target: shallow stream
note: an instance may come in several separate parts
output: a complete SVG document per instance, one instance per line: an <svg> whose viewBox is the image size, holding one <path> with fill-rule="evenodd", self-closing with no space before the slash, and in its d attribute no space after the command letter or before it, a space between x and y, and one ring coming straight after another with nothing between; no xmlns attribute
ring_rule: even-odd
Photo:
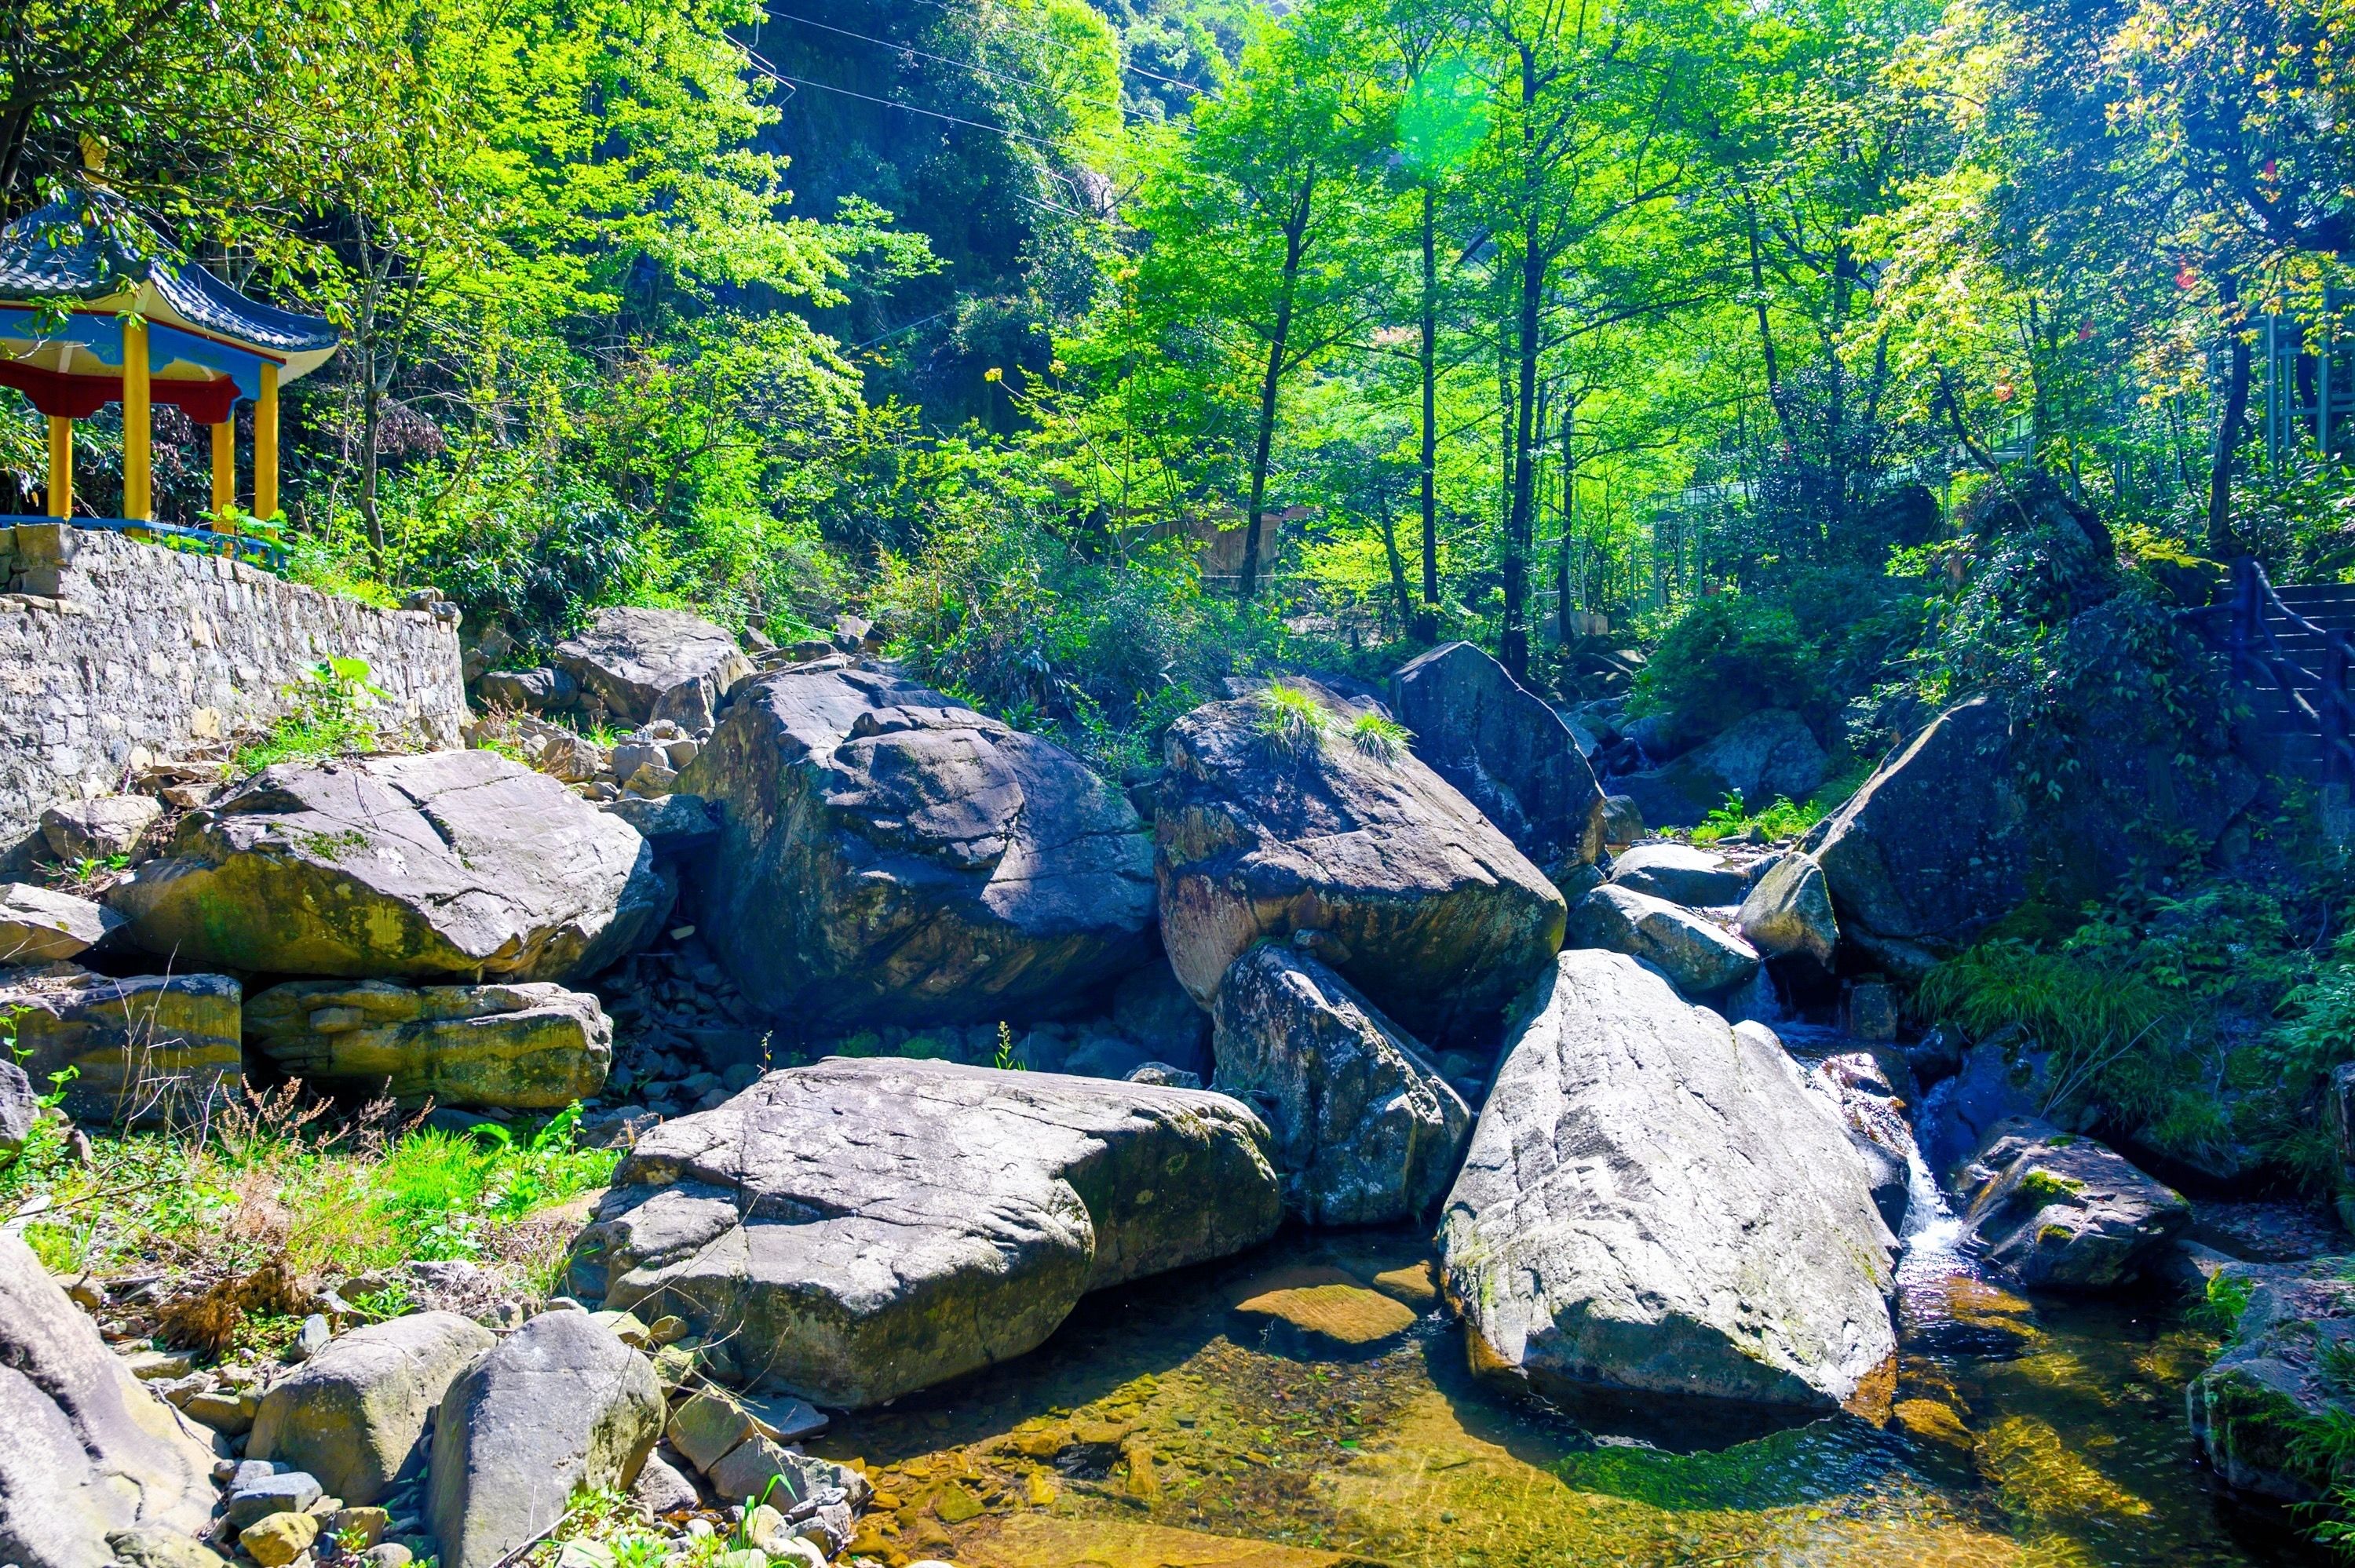
<svg viewBox="0 0 2355 1568"><path fill-rule="evenodd" d="M1876 1421L1844 1415L1737 1442L1722 1426L1670 1435L1683 1451L1638 1445L1478 1382L1468 1372L1462 1331L1434 1302L1401 1332L1359 1351L1239 1315L1234 1305L1280 1271L1331 1267L1409 1296L1426 1254L1412 1234L1287 1234L1246 1257L1091 1297L1045 1347L1016 1362L840 1424L814 1447L868 1465L879 1490L861 1549L895 1563L932 1556L1003 1568L1307 1568L1359 1562L1452 1568L1597 1564L2222 1565L2310 1561L2280 1517L2235 1509L2196 1462L2184 1424L2182 1389L2214 1347L2171 1309L2047 1300L2029 1305L1974 1280L1933 1224L1913 1237L1902 1276L1904 1332L1893 1414Z"/></svg>

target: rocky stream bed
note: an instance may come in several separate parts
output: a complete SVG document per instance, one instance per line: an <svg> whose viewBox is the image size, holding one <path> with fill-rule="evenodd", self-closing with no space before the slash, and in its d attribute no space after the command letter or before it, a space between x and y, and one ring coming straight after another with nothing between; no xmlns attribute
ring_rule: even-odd
<svg viewBox="0 0 2355 1568"><path fill-rule="evenodd" d="M1821 774L1791 715L1768 715L1606 796L1590 759L1650 760L1607 713L1557 714L1468 643L1418 657L1380 694L1342 683L1244 683L1172 726L1162 768L1114 784L1060 748L904 680L862 636L748 659L723 631L674 612L611 612L555 666L483 683L519 704L582 704L637 727L610 748L544 716L490 715L472 748L334 758L53 807L50 846L120 855L120 874L0 889L0 1004L27 1067L0 1066L0 1150L113 1123L189 1129L261 1093L346 1115L367 1101L498 1148L577 1103L579 1139L613 1153L609 1186L535 1214L555 1278L442 1258L344 1277L261 1268L51 1277L21 1240L40 1200L0 1224L0 1562L20 1568L892 1568L949 1561L1007 1568L1651 1563L2217 1564L2297 1560L2307 1506L2355 1465L2321 1440L2355 1424L2355 1245L2320 1212L2192 1202L2074 1121L2034 1040L1900 1029L1903 984L2017 905L2030 860L2001 710L1974 700L1934 717L1802 841L1699 847L1646 836L1642 819L1727 782ZM242 1315L302 1325L274 1360L221 1358Z"/></svg>

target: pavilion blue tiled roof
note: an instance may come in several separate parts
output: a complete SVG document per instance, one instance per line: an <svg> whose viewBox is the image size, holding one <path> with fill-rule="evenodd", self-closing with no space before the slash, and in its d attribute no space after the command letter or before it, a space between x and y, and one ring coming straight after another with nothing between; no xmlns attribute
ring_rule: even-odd
<svg viewBox="0 0 2355 1568"><path fill-rule="evenodd" d="M75 190L0 228L0 302L25 303L99 300L146 281L186 322L227 339L280 355L333 347L339 339L336 327L325 319L287 312L244 296L194 262L178 260L165 242L112 192Z"/></svg>

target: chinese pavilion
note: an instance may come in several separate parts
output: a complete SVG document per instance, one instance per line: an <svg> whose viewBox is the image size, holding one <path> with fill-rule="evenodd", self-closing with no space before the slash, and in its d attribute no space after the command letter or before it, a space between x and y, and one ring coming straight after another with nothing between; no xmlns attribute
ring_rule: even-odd
<svg viewBox="0 0 2355 1568"><path fill-rule="evenodd" d="M116 196L101 186L73 192L10 223L0 233L0 384L22 392L48 420L48 515L62 519L73 516L72 422L119 400L123 411L123 517L96 523L153 524L151 410L155 402L174 404L211 432L213 511L218 514L238 500L234 410L240 398L253 403L252 515L268 519L278 513L278 404L281 389L331 358L340 341L331 323L250 300L194 262L176 259L173 250Z"/></svg>

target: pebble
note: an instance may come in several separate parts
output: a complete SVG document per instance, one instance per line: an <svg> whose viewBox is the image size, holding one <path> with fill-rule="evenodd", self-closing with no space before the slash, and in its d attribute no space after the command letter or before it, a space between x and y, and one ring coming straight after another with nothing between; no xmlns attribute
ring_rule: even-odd
<svg viewBox="0 0 2355 1568"><path fill-rule="evenodd" d="M325 1348L331 1337L331 1330L327 1319L323 1315L314 1313L305 1318L290 1351L291 1359L298 1362L307 1361Z"/></svg>
<svg viewBox="0 0 2355 1568"><path fill-rule="evenodd" d="M361 1554L362 1561L371 1568L409 1568L412 1561L412 1554L408 1547L398 1542L382 1542L370 1548Z"/></svg>
<svg viewBox="0 0 2355 1568"><path fill-rule="evenodd" d="M322 1498L321 1483L306 1473L296 1471L258 1477L243 1486L233 1481L225 1511L232 1526L240 1530L272 1515L285 1512L304 1512Z"/></svg>
<svg viewBox="0 0 2355 1568"><path fill-rule="evenodd" d="M285 1568L310 1549L320 1534L321 1522L315 1516L299 1512L281 1512L268 1515L240 1531L238 1537L241 1548L262 1568Z"/></svg>

